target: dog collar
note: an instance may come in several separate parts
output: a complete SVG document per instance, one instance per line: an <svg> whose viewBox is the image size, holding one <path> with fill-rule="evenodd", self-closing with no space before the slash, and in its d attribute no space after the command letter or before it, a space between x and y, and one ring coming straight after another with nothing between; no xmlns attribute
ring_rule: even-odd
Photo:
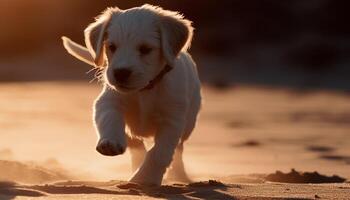
<svg viewBox="0 0 350 200"><path fill-rule="evenodd" d="M143 91L152 89L155 85L156 84L161 81L161 80L165 74L172 70L172 67L170 65L166 64L164 68L160 71L158 75L148 83L149 84L140 90L141 91Z"/></svg>

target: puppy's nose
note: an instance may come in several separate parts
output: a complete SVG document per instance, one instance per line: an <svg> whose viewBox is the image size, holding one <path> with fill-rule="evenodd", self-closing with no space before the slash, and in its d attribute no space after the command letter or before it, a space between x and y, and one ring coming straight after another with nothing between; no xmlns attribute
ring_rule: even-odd
<svg viewBox="0 0 350 200"><path fill-rule="evenodd" d="M122 69L117 69L113 71L113 73L115 80L119 83L125 83L129 78L132 72L132 71L126 68L120 68Z"/></svg>

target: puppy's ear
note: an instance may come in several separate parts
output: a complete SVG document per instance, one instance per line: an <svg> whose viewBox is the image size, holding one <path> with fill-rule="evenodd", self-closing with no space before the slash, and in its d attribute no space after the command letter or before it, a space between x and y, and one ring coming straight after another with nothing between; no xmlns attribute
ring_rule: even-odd
<svg viewBox="0 0 350 200"><path fill-rule="evenodd" d="M183 16L175 12L169 11L163 11L161 16L160 27L161 43L162 47L163 55L169 65L173 65L172 64L174 60L182 50L186 51L189 47L192 40L193 35L193 31L192 22L183 18Z"/></svg>
<svg viewBox="0 0 350 200"><path fill-rule="evenodd" d="M104 42L107 36L106 30L107 30L110 21L113 13L118 10L120 9L117 8L109 8L103 12L99 17L97 17L95 22L90 24L84 31L86 47L87 47L90 53L94 59L94 62L97 67L100 67L104 65L105 57L105 55Z"/></svg>

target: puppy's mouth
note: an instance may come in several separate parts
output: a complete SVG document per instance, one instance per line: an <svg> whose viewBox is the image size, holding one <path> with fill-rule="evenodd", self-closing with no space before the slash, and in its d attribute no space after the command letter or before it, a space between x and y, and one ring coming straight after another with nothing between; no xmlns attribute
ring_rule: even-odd
<svg viewBox="0 0 350 200"><path fill-rule="evenodd" d="M127 92L131 92L139 89L137 87L133 87L121 84L115 84L114 86L116 90L126 93Z"/></svg>
<svg viewBox="0 0 350 200"><path fill-rule="evenodd" d="M126 86L122 84L116 84L116 87L123 89L130 90L134 89L134 88L127 86Z"/></svg>
<svg viewBox="0 0 350 200"><path fill-rule="evenodd" d="M149 84L149 82L139 80L138 82L128 83L119 83L115 81L114 82L112 85L113 85L115 89L124 92L133 92L142 90L145 86Z"/></svg>
<svg viewBox="0 0 350 200"><path fill-rule="evenodd" d="M108 79L107 77L107 82L110 87L115 90L124 93L130 93L142 90L144 88L148 85L150 81L148 81L142 80L144 81L139 80L138 82L120 83L119 83L114 79Z"/></svg>

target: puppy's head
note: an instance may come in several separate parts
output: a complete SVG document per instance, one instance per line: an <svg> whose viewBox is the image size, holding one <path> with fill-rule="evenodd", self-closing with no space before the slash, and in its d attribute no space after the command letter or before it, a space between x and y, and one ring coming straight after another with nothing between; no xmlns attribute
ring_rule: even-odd
<svg viewBox="0 0 350 200"><path fill-rule="evenodd" d="M121 10L117 8L109 8L93 23L88 26L85 31L85 39L86 45L94 59L96 66L105 68L105 78L108 84L113 88L123 93L128 92L137 91L147 86L150 81L156 77L166 64L172 66L175 59L182 50L187 50L191 42L193 30L191 23L182 16L175 12L163 10L162 8L148 5L125 10Z"/></svg>

